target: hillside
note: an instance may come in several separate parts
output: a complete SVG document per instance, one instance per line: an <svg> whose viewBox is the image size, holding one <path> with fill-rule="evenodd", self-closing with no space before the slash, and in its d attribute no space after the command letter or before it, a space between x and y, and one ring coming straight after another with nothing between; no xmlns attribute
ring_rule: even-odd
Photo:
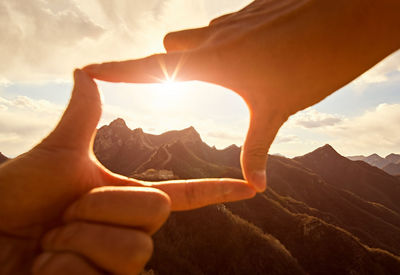
<svg viewBox="0 0 400 275"><path fill-rule="evenodd" d="M365 162L371 165L379 168L392 175L396 175L400 174L400 154L396 154L392 153L383 158L377 154L373 154L367 157L361 155L359 156L353 156L347 157L351 160L360 160Z"/></svg>
<svg viewBox="0 0 400 275"><path fill-rule="evenodd" d="M110 125L101 127L98 131L94 143L94 152L100 162L113 172L128 176L135 176L141 179L148 169L163 170L172 171L175 177L183 179L192 178L220 177L242 178L239 159L240 153L240 148L233 145L221 150L209 146L201 140L200 136L194 128L192 127L178 131L170 131L159 135L145 134L141 128L130 130L122 119L116 119Z"/></svg>
<svg viewBox="0 0 400 275"><path fill-rule="evenodd" d="M301 157L290 159L279 156L270 156L267 171L269 189L250 200L213 206L187 212L173 213L167 222L155 236L155 253L143 274L396 274L400 272L400 180L362 161L352 161L338 154L332 147L327 145ZM139 129L129 130L121 119L99 129L94 146L96 154L106 167L114 171L120 171L126 175L149 180L180 178L216 177L224 176L242 178L239 163L240 147L231 146L221 151L206 145L193 127L178 131L172 131L159 135L149 135Z"/></svg>
<svg viewBox="0 0 400 275"><path fill-rule="evenodd" d="M304 166L320 176L325 181L333 186L347 190L368 201L379 203L393 210L400 211L400 191L398 179L377 168L370 165L362 161L352 161L340 155L330 145L326 145L306 155L293 158Z"/></svg>
<svg viewBox="0 0 400 275"><path fill-rule="evenodd" d="M388 164L382 168L382 170L389 174L394 175L400 175L400 163L390 163Z"/></svg>
<svg viewBox="0 0 400 275"><path fill-rule="evenodd" d="M8 160L9 159L0 152L0 164Z"/></svg>

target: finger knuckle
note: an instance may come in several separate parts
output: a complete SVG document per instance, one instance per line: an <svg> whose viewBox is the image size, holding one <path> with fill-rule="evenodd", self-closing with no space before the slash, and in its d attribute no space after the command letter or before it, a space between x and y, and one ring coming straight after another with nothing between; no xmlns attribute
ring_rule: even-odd
<svg viewBox="0 0 400 275"><path fill-rule="evenodd" d="M66 247L70 246L76 241L77 237L83 230L83 223L81 222L72 222L61 228L55 238L55 242L56 246L61 246Z"/></svg>
<svg viewBox="0 0 400 275"><path fill-rule="evenodd" d="M265 145L259 144L248 145L244 150L246 156L251 157L259 159L266 159L268 150Z"/></svg>
<svg viewBox="0 0 400 275"><path fill-rule="evenodd" d="M124 273L129 274L133 271L142 269L151 257L153 252L154 247L152 238L148 235L142 232L137 232L133 238L135 245L131 246L132 249L128 258L126 262L126 266L124 268Z"/></svg>
<svg viewBox="0 0 400 275"><path fill-rule="evenodd" d="M198 197L197 194L196 189L195 189L193 184L191 184L187 181L185 182L184 195L185 199L189 209L195 207L197 198Z"/></svg>
<svg viewBox="0 0 400 275"><path fill-rule="evenodd" d="M152 199L152 207L156 215L160 218L165 218L169 215L171 207L171 203L170 198L166 194L161 191L158 190L151 193Z"/></svg>

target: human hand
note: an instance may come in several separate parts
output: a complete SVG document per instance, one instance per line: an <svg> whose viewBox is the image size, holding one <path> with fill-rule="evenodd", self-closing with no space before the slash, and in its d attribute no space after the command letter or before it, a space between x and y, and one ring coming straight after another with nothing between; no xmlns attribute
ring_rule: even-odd
<svg viewBox="0 0 400 275"><path fill-rule="evenodd" d="M265 172L268 150L282 124L293 114L318 102L355 78L382 59L400 47L400 40L398 14L400 2L392 0L375 1L313 0L257 0L239 12L223 16L212 21L208 27L171 33L165 37L164 44L168 53L155 55L143 59L90 65L83 69L92 76L102 80L117 82L154 82L158 79L165 79L164 72L167 71L169 76L177 75L177 80L201 80L224 86L238 93L246 102L250 110L250 123L241 158L244 176L257 191L263 191L266 185Z"/></svg>
<svg viewBox="0 0 400 275"><path fill-rule="evenodd" d="M151 235L160 227L169 215L170 210L186 210L220 202L247 198L254 195L254 191L242 181L226 179L215 180L211 179L149 183L127 178L113 173L104 168L96 159L92 151L92 143L102 108L100 96L95 82L82 71L78 70L74 72L75 84L70 102L61 120L53 132L32 150L12 160L7 161L0 166L0 274L28 274L36 257L34 274L99 274L103 271L120 274L135 274L141 270L151 255L152 247ZM40 241L45 234L42 244L43 254L40 250Z"/></svg>

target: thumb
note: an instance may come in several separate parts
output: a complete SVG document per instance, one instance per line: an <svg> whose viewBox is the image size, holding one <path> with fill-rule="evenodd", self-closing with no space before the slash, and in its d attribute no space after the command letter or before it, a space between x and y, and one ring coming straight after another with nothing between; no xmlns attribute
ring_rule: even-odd
<svg viewBox="0 0 400 275"><path fill-rule="evenodd" d="M88 150L90 147L92 139L96 130L97 125L101 115L102 108L101 97L96 84L84 71L78 69L74 71L74 82L75 82L70 101L61 119L56 127L53 131L44 141L45 144L60 147Z"/></svg>
<svg viewBox="0 0 400 275"><path fill-rule="evenodd" d="M241 163L245 179L254 187L257 192L263 192L266 187L266 167L268 155L268 151L279 129L284 121L278 119L274 116L269 116L264 113L266 112L251 112L250 117L250 123L249 128L244 145L242 149L241 158Z"/></svg>
<svg viewBox="0 0 400 275"><path fill-rule="evenodd" d="M186 30L168 33L164 38L164 46L167 52L178 51L188 50L196 48L203 44L209 37L212 32L211 27L202 27L204 28L192 29Z"/></svg>

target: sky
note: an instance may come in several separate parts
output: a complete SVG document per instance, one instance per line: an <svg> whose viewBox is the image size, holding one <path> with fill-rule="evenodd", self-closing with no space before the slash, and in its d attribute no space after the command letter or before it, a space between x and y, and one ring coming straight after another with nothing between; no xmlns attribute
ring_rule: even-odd
<svg viewBox="0 0 400 275"><path fill-rule="evenodd" d="M96 0L0 0L0 58L0 152L10 157L14 157L28 150L42 139L55 126L68 102L72 86L72 71L91 63L138 58L164 51L162 42L164 35L171 31L204 26L213 18L239 9L252 2L248 0ZM328 143L343 155L368 155L375 153L385 156L390 153L400 153L400 59L399 50L357 79L316 105L296 114L282 127L269 152L278 153L290 157L302 155ZM130 128L142 128L146 132L157 134L167 131L194 126L206 143L221 149L232 144L243 144L249 121L249 113L243 100L233 92L218 86L200 82L193 82L162 84L114 84L98 82L104 98L104 110L99 126L109 123L117 117L122 117Z"/></svg>

